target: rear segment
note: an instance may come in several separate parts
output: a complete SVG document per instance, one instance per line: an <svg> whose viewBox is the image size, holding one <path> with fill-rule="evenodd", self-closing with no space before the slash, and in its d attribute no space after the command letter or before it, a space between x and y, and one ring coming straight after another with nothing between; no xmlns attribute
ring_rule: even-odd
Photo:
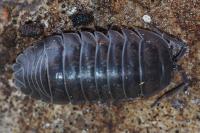
<svg viewBox="0 0 200 133"><path fill-rule="evenodd" d="M37 99L41 99L45 101L49 101L50 99L51 98L47 80L42 80L47 78L46 64L43 62L46 62L46 56L44 53L44 44L41 40L41 42L37 42L39 43L33 47L31 47L27 48L24 52L17 57L16 62L13 66L14 74L13 73L14 82L19 89L26 94L31 96Z"/></svg>
<svg viewBox="0 0 200 133"><path fill-rule="evenodd" d="M34 98L40 99L46 102L63 103L67 103L68 101L66 93L64 89L63 69L62 68L62 56L61 54L63 50L63 48L61 44L62 40L61 36L54 36L47 38L44 40L39 42L35 45L26 49L24 52L17 57L16 62L13 66L14 74L13 73L14 82L19 89L26 94L29 95Z"/></svg>

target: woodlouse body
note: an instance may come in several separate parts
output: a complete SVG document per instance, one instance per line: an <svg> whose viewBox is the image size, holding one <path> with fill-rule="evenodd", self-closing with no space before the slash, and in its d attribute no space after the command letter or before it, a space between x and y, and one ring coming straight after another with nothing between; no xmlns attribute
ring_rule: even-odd
<svg viewBox="0 0 200 133"><path fill-rule="evenodd" d="M60 103L67 103L69 102L76 103L88 101L102 101L126 99L131 99L140 96L149 96L163 89L170 83L174 70L173 70L175 62L182 56L185 51L185 46L182 46L183 42L165 34L153 31L138 28L130 29L123 28L120 32L113 30L108 30L107 34L97 31L93 32L82 31L78 33L65 33L48 37L45 39L40 41L35 45L26 49L24 52L17 57L16 62L13 67L14 73L14 80L17 87L21 89L24 93L33 97L47 102ZM172 45L174 49L171 49Z"/></svg>

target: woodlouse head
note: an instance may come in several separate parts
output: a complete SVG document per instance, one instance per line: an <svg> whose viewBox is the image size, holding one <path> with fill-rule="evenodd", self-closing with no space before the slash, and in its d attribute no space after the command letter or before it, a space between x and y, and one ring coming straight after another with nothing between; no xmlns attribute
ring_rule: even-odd
<svg viewBox="0 0 200 133"><path fill-rule="evenodd" d="M163 37L167 40L165 41L168 41L169 47L171 50L172 56L172 60L175 62L179 61L182 56L184 56L188 49L188 47L185 41L182 40L178 38L171 35L166 35Z"/></svg>

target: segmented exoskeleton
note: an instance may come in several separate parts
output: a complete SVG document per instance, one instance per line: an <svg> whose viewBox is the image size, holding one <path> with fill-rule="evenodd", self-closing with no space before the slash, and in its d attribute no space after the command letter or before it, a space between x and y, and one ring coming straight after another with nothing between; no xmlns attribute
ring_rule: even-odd
<svg viewBox="0 0 200 133"><path fill-rule="evenodd" d="M66 33L50 36L40 41L36 44L28 48L21 54L17 57L16 62L13 67L14 73L14 80L17 87L21 89L22 92L33 97L47 102L60 103L76 103L90 101L90 102L97 101L119 100L124 99L132 99L141 96L149 96L165 88L170 82L175 70L182 70L176 63L184 54L186 50L186 46L184 42L172 36L157 30L150 30L138 28L126 29L128 28L123 28L119 31L115 30L109 30L105 33L98 31L91 32L85 31ZM171 90L175 91L188 85L188 81L185 73L181 71L183 81L184 82Z"/></svg>

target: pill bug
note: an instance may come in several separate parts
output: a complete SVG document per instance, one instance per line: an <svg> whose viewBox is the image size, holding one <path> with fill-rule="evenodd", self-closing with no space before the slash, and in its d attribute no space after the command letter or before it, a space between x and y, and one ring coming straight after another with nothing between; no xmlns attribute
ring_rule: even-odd
<svg viewBox="0 0 200 133"><path fill-rule="evenodd" d="M104 33L100 31L83 31L67 33L63 33L59 35L53 35L39 41L33 46L29 47L21 54L17 57L16 62L13 66L14 74L14 82L19 89L24 93L32 97L46 102L50 102L59 104L70 103L94 102L99 101L105 102L111 100L115 101L127 99L133 99L139 97L147 97L153 95L162 90L168 85L169 85L176 70L181 74L182 82L175 87L157 99L159 100L182 88L186 88L188 85L188 80L186 74L177 63L184 54L187 48L186 44L181 40L169 34L162 32L156 28L146 29L134 27L136 28L121 28L121 31L117 30L111 29Z"/></svg>

